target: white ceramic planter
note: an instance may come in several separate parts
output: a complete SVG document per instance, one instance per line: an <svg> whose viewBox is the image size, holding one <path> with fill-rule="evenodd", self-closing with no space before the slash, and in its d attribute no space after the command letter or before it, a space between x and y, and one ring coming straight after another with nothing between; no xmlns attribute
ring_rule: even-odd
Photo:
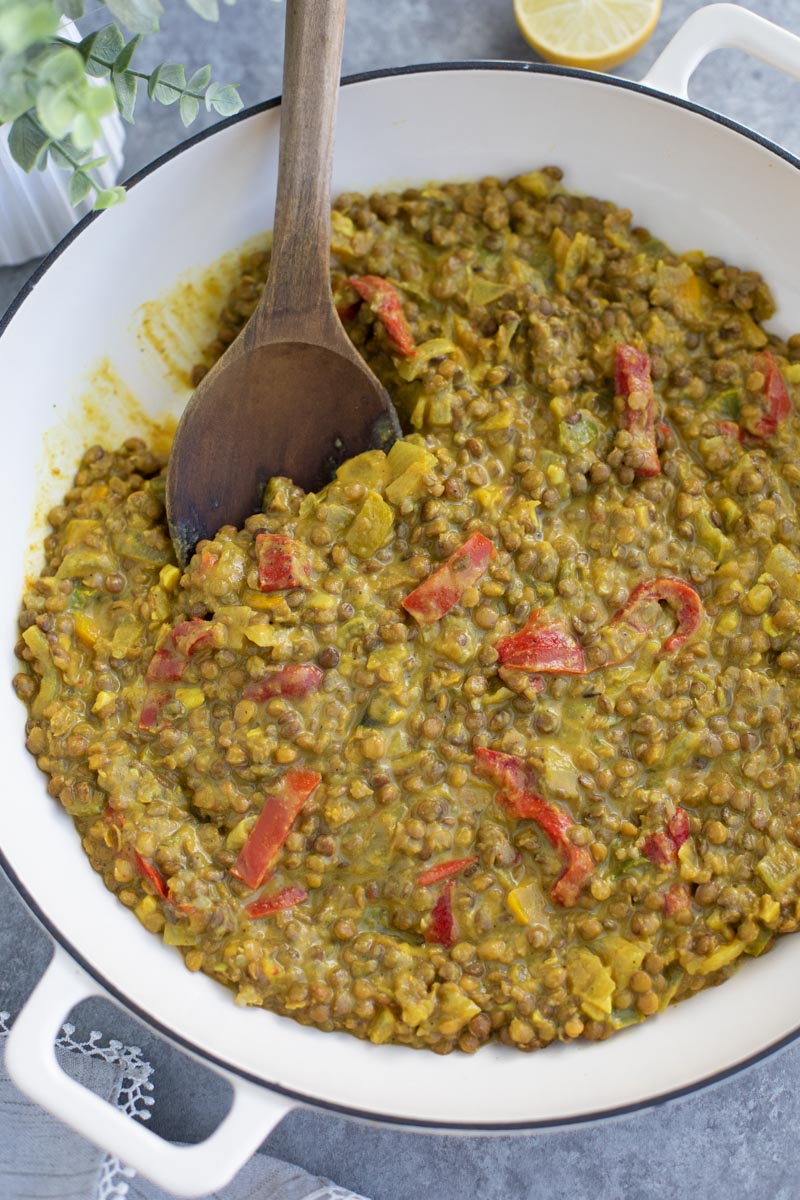
<svg viewBox="0 0 800 1200"><path fill-rule="evenodd" d="M342 1034L325 1034L259 1010L237 1009L225 988L186 971L180 958L137 924L90 870L71 822L46 793L41 776L22 746L23 711L8 687L0 692L4 785L0 808L0 860L57 945L54 961L12 1029L7 1048L7 1067L21 1088L54 1113L176 1195L204 1195L228 1181L281 1117L295 1105L316 1105L366 1119L431 1131L507 1133L595 1120L657 1103L720 1078L799 1035L796 982L800 972L800 936L785 938L771 954L745 965L732 980L604 1043L557 1047L529 1057L498 1047L445 1058L397 1046L372 1046ZM735 6L718 5L696 13L661 58L644 86L586 73L520 64L476 64L414 69L351 81L341 92L333 192L440 179L514 174L551 161L564 166L569 187L616 200L680 250L696 247L764 273L780 306L774 326L784 334L800 329L800 263L795 221L800 205L800 161L742 129L679 98L694 65L718 46L737 44L799 76L800 40ZM77 238L68 239L10 318L0 338L0 373L25 405L25 426L15 426L15 450L0 476L6 578L0 605L8 677L24 570L36 567L37 502L55 502L92 428L63 429L82 378L97 354L105 354L149 413L179 408L187 396L167 377L147 375L133 327L137 307L272 223L280 109L268 104L195 139L132 187L127 203L87 222ZM67 1080L55 1065L52 1038L71 1006L90 993L111 995L195 1056L218 1067L234 1087L234 1107L211 1140L194 1148L171 1147ZM44 438L63 473L60 479L41 473ZM82 289L80 306L63 305L81 278L115 281ZM43 328L48 330L48 355L37 353Z"/></svg>
<svg viewBox="0 0 800 1200"><path fill-rule="evenodd" d="M8 128L3 126L0 130L0 266L16 265L48 253L92 207L93 199L88 197L72 208L68 196L69 173L59 169L49 160L44 171L24 172L14 161L8 147ZM124 129L117 112L102 119L103 137L93 146L92 157L108 156L108 161L93 173L102 187L107 188L116 185L123 163ZM71 40L79 40L77 26L67 21L61 28L60 33Z"/></svg>

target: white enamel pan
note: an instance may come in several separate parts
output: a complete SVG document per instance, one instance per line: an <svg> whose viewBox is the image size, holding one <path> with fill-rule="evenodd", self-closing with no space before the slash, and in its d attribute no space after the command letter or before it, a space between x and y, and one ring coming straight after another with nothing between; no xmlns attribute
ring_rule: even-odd
<svg viewBox="0 0 800 1200"><path fill-rule="evenodd" d="M23 743L23 709L7 686L0 693L4 777L0 810L0 862L55 944L53 961L11 1030L6 1052L8 1069L20 1088L56 1115L176 1195L204 1195L226 1184L286 1113L300 1104L430 1132L520 1133L602 1119L668 1100L717 1081L787 1044L800 1033L800 937L787 937L766 957L750 962L730 981L604 1043L556 1047L529 1057L500 1047L446 1057L319 1032L259 1010L236 1007L228 990L185 969L179 954L142 929L92 872L71 823L51 798ZM350 79L341 91L333 193L439 180L513 175L550 162L565 168L568 187L630 206L638 220L681 251L697 247L764 274L779 302L774 327L784 335L800 329L800 161L755 134L686 100L688 79L705 54L732 45L800 78L800 39L733 5L718 4L694 13L640 85L579 71L527 64L475 63L413 68ZM37 506L62 494L80 446L96 433L86 425L63 432L72 401L97 355L106 355L146 409L156 415L186 399L169 379L145 372L132 324L139 305L270 225L281 110L276 102L258 107L194 139L144 172L121 207L87 220L47 260L12 309L0 338L0 377L11 446L0 477L5 579L0 604L7 677L12 675L17 610L25 570L36 569ZM90 995L109 996L230 1080L235 1095L230 1113L206 1143L185 1148L171 1146L66 1078L54 1062L53 1038L72 1006Z"/></svg>

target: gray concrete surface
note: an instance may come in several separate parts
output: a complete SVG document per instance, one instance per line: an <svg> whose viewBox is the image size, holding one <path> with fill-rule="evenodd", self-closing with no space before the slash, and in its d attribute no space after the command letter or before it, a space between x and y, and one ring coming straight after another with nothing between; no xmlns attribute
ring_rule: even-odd
<svg viewBox="0 0 800 1200"><path fill-rule="evenodd" d="M675 1200L796 1200L800 1195L800 1046L794 1046L724 1083L661 1108L588 1128L534 1136L494 1139L414 1136L309 1111L290 1114L262 1148L379 1200L411 1200L421 1194L443 1200ZM345 72L448 59L535 59L516 29L509 0L350 0L344 59ZM168 0L160 57L201 65L211 60L218 78L238 82L248 105L279 92L283 10L274 0L238 0L216 28L199 22L178 0ZM92 1001L74 1015L79 1028L100 1027L109 1034L140 1045L156 1067L157 1099L151 1127L171 1139L199 1140L212 1129L228 1105L228 1092L218 1080L120 1011ZM735 51L712 55L694 76L693 99L737 119L800 155L800 86ZM49 958L50 944L6 879L0 874L0 1008L16 1014ZM142 106L127 142L126 174L131 174L185 136L175 111ZM619 72L639 79L686 16L700 5L693 0L664 0L664 12L651 42ZM752 0L745 6L800 33L800 0ZM0 271L0 312L5 308L36 264Z"/></svg>

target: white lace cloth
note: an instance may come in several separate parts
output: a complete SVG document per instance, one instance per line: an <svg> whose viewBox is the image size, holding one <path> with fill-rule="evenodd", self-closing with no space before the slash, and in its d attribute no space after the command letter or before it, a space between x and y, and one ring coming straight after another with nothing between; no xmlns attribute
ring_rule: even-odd
<svg viewBox="0 0 800 1200"><path fill-rule="evenodd" d="M57 1121L21 1094L9 1080L4 1068L4 1042L9 1030L9 1013L0 1012L0 1200L141 1200L169 1200L167 1194ZM65 1024L56 1042L58 1063L67 1073L136 1120L147 1121L154 1098L153 1067L142 1058L141 1049L108 1039L94 1031L86 1042L76 1041L74 1025ZM360 1200L364 1198L289 1164L257 1153L223 1192L214 1193L208 1200Z"/></svg>

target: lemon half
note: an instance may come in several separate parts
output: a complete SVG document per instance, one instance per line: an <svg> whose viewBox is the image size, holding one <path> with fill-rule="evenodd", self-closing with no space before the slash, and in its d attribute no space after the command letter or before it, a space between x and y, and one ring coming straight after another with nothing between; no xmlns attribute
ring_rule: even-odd
<svg viewBox="0 0 800 1200"><path fill-rule="evenodd" d="M655 29L661 11L661 0L514 0L515 17L522 34L533 48L547 60L559 64L602 71L618 66L641 48Z"/></svg>

